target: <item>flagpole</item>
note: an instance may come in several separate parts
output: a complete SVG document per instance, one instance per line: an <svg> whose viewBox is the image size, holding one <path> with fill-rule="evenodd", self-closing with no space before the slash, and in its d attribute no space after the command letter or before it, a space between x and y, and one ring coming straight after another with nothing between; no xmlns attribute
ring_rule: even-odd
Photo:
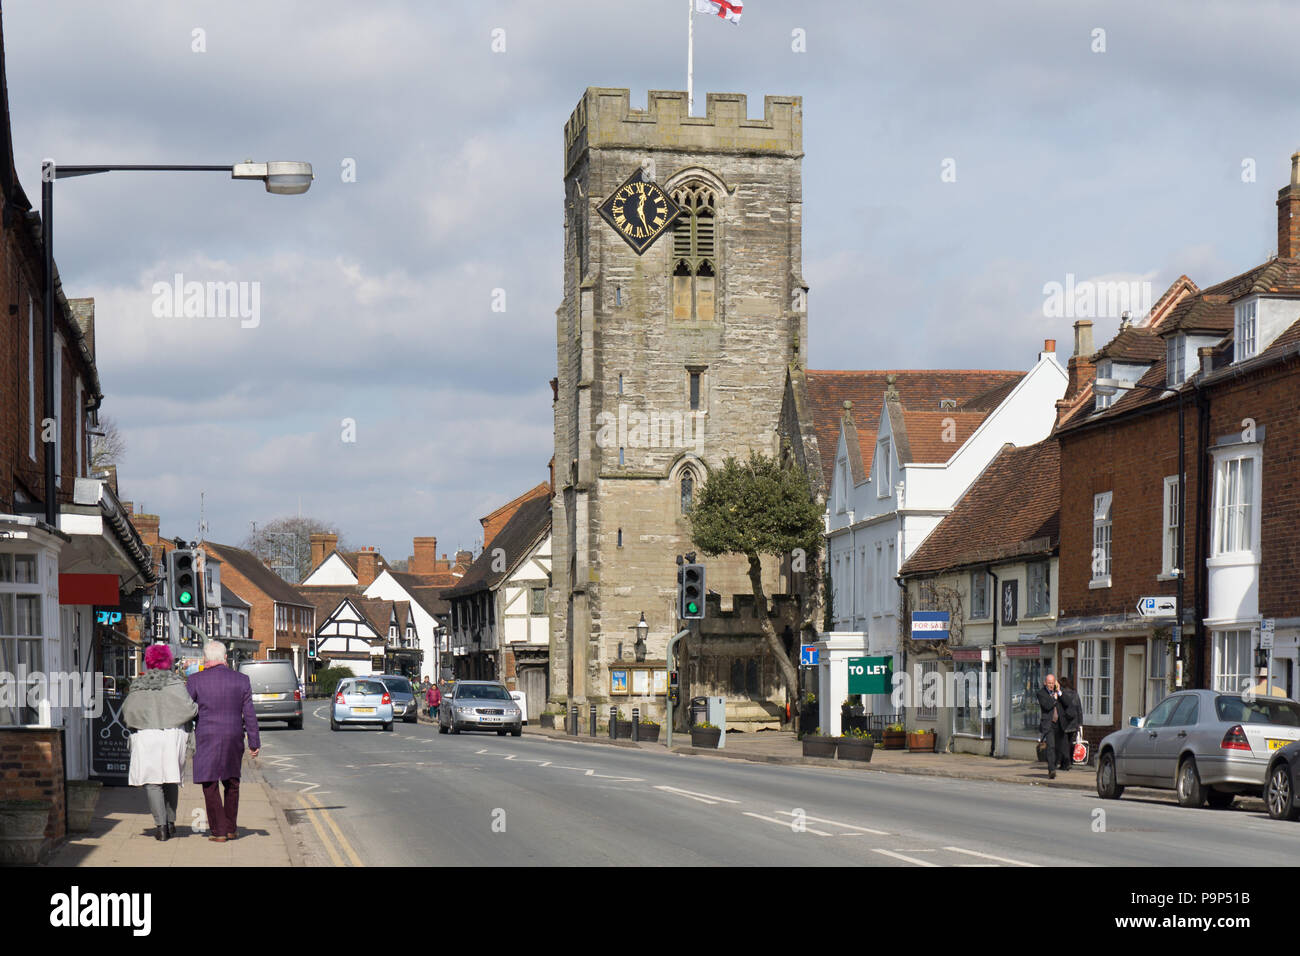
<svg viewBox="0 0 1300 956"><path fill-rule="evenodd" d="M688 104L688 117L693 111L693 30L694 0L687 0L688 10L688 69L687 82Z"/></svg>

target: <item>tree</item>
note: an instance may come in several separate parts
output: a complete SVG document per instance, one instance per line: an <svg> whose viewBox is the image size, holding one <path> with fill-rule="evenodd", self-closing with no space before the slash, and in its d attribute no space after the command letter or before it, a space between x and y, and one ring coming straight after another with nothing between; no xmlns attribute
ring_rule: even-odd
<svg viewBox="0 0 1300 956"><path fill-rule="evenodd" d="M306 516L288 516L278 518L258 527L246 537L240 546L272 566L291 583L298 583L312 570L310 536L315 533L339 534L337 526ZM338 550L348 550L347 542L340 536L337 546Z"/></svg>
<svg viewBox="0 0 1300 956"><path fill-rule="evenodd" d="M690 511L693 544L706 555L741 554L748 559L748 573L765 642L778 664L782 681L790 698L797 696L797 673L798 635L788 648L778 636L767 611L768 601L762 579L761 555L791 559L793 571L806 573L805 580L811 583L798 632L814 631L822 577L817 568L823 533L823 507L811 496L808 479L798 466L783 466L777 459L754 453L746 463L728 457L722 468L709 474Z"/></svg>
<svg viewBox="0 0 1300 956"><path fill-rule="evenodd" d="M125 440L114 418L102 414L98 419L98 434L92 433L89 473L93 475L112 465L120 464L126 449Z"/></svg>

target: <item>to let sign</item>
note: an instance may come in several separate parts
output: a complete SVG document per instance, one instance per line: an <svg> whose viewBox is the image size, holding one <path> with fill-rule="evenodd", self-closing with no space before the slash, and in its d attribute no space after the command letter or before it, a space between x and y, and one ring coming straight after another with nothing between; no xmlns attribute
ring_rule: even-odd
<svg viewBox="0 0 1300 956"><path fill-rule="evenodd" d="M892 657L861 657L847 659L848 675L848 694L887 694L892 692Z"/></svg>
<svg viewBox="0 0 1300 956"><path fill-rule="evenodd" d="M912 640L932 640L943 641L948 639L950 626L950 613L945 611L913 611L912 616Z"/></svg>

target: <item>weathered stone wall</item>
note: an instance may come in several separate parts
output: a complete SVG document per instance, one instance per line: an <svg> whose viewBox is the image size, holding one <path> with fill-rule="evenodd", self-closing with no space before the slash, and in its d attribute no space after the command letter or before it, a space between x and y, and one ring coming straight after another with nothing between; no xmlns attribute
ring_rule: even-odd
<svg viewBox="0 0 1300 956"><path fill-rule="evenodd" d="M567 696L571 661L575 700L606 699L608 672L619 642L629 644L642 611L650 627L648 658L662 658L676 626L676 555L691 550L688 522L681 513L681 480L690 473L699 489L709 469L756 451L773 454L786 368L802 361L806 337L801 255L801 100L793 97L766 97L763 119L749 119L743 95L709 94L706 117L686 117L684 93L651 92L647 110L632 110L627 90L588 89L566 128L565 296L557 315L556 486L553 516L555 555L552 600L552 695ZM666 192L692 179L712 187L716 198L716 303L712 319L674 319L672 305L673 235L667 232L642 257L635 254L598 215L599 204L645 163ZM750 590L745 563L735 559L708 559L708 588L726 595ZM702 371L701 413L691 420L688 371ZM670 421L669 429L638 428L638 414ZM779 587L774 561L764 578L772 592Z"/></svg>

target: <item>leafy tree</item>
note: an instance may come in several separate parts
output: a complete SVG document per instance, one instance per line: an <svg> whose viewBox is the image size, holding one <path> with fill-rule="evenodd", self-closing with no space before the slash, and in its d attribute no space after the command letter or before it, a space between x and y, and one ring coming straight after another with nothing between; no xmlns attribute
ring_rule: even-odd
<svg viewBox="0 0 1300 956"><path fill-rule="evenodd" d="M279 573L292 583L299 583L312 569L311 559L310 536L314 533L339 534L337 526L308 516L295 516L279 517L258 527L244 539L240 546L277 569ZM350 550L341 535L337 545L338 550Z"/></svg>
<svg viewBox="0 0 1300 956"><path fill-rule="evenodd" d="M332 665L317 672L315 687L323 696L333 696L340 681L355 676L352 670L346 667L338 665Z"/></svg>
<svg viewBox="0 0 1300 956"><path fill-rule="evenodd" d="M765 642L778 664L783 685L791 699L797 694L798 636L787 648L766 612L768 601L762 579L761 555L792 559L794 570L804 572L813 587L799 627L800 632L814 630L822 575L816 570L823 534L823 507L810 495L808 478L796 465L784 466L776 459L755 452L745 463L729 457L720 469L711 472L696 497L690 512L693 544L706 555L741 554L748 559L748 573Z"/></svg>

